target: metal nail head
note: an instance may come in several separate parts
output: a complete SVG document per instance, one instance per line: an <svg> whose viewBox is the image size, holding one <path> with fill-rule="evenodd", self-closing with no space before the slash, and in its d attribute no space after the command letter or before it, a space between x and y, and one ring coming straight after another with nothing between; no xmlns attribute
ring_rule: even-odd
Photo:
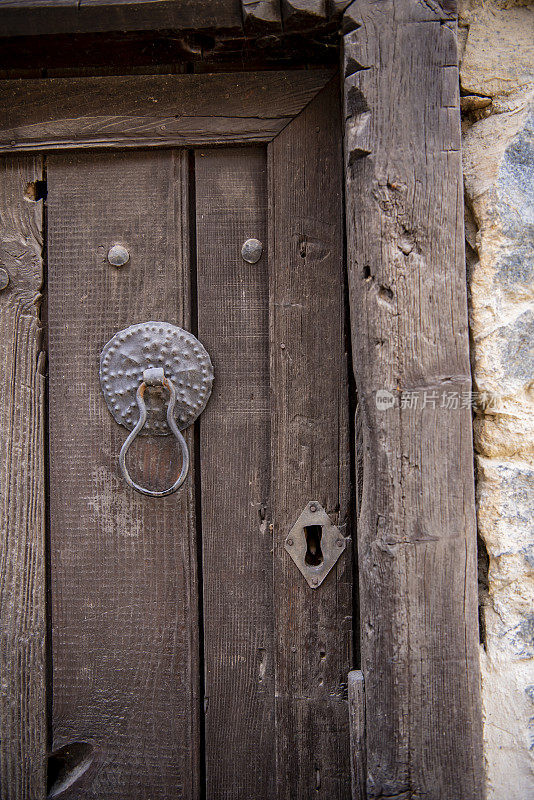
<svg viewBox="0 0 534 800"><path fill-rule="evenodd" d="M0 268L0 291L4 289L8 286L10 279L9 274L5 268Z"/></svg>
<svg viewBox="0 0 534 800"><path fill-rule="evenodd" d="M130 255L128 251L124 246L120 245L113 245L109 250L107 256L108 262L112 265L118 267L122 266L129 261Z"/></svg>
<svg viewBox="0 0 534 800"><path fill-rule="evenodd" d="M252 238L246 240L243 245L241 252L243 260L249 263L254 264L258 262L262 255L263 251L263 245L258 239Z"/></svg>

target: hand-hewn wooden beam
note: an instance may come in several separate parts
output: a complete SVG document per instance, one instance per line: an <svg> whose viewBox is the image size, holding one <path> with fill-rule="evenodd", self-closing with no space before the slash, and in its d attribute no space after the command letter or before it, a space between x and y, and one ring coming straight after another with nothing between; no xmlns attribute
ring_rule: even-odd
<svg viewBox="0 0 534 800"><path fill-rule="evenodd" d="M39 35L45 34L122 31L163 30L217 29L234 35L242 34L242 16L240 0L165 0L8 0L0 3L0 30L2 36Z"/></svg>
<svg viewBox="0 0 534 800"><path fill-rule="evenodd" d="M127 31L190 30L215 32L223 36L248 36L312 30L338 20L346 7L351 5L351 0L201 0L98 0L4 0L0 5L0 35L4 37L69 33L95 33Z"/></svg>
<svg viewBox="0 0 534 800"><path fill-rule="evenodd" d="M367 798L407 798L480 800L484 795L479 679L476 576L476 543L468 333L464 247L456 39L451 4L416 0L358 0L349 8L359 28L344 37L348 259L354 363L364 435L362 503L358 523L362 669L365 680ZM378 390L390 391L385 400L381 407L376 401Z"/></svg>

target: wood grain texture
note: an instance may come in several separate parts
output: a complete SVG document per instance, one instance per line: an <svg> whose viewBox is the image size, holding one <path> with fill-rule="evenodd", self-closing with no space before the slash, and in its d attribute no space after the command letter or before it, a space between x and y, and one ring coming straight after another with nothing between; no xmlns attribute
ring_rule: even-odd
<svg viewBox="0 0 534 800"><path fill-rule="evenodd" d="M218 29L227 35L243 35L240 0L151 0L2 0L0 7L0 28L4 36L36 35L66 33L94 33L116 31L132 31L172 29L177 30L199 29L210 30Z"/></svg>
<svg viewBox="0 0 534 800"><path fill-rule="evenodd" d="M480 800L484 795L479 683L476 578L476 543L471 408L445 409L442 404L446 393L470 392L470 376L463 227L457 56L454 26L444 22L444 4L411 0L379 3L363 0L354 4L361 27L345 37L345 88L348 259L354 364L363 429L363 490L358 525L362 665L365 681L368 798L418 798L426 800ZM386 410L377 409L376 391L391 391L396 405ZM400 402L401 392L419 396L416 408Z"/></svg>
<svg viewBox="0 0 534 800"><path fill-rule="evenodd" d="M351 796L352 800L366 800L367 796L366 787L366 764L365 741L365 701L363 675L362 670L351 670L348 675L348 696L350 731L350 749L352 792Z"/></svg>
<svg viewBox="0 0 534 800"><path fill-rule="evenodd" d="M311 590L284 548L284 540L306 504L316 498L347 537L351 535L347 372L344 326L342 163L338 82L333 80L269 146L270 198L270 302L272 477L272 518L274 529L274 594L276 667L277 798L307 800L311 797L344 800L350 795L349 740L346 682L351 663L351 547L347 549L319 589Z"/></svg>
<svg viewBox="0 0 534 800"><path fill-rule="evenodd" d="M327 0L281 0L282 12L285 30L300 30L316 26L327 21L328 16L327 9Z"/></svg>
<svg viewBox="0 0 534 800"><path fill-rule="evenodd" d="M43 433L44 368L40 334L39 305L42 280L42 202L28 202L23 197L28 183L42 178L42 159L30 157L0 159L0 265L9 272L10 282L0 295L0 378L2 390L0 410L0 589L1 624L0 629L0 670L2 687L0 701L0 792L3 800L38 800L46 794L45 606L44 458Z"/></svg>
<svg viewBox="0 0 534 800"><path fill-rule="evenodd" d="M60 797L90 800L164 800L199 796L198 615L193 465L183 490L165 498L148 498L131 491L118 473L118 453L127 431L116 424L107 409L99 385L98 366L101 349L114 333L136 322L159 319L190 328L188 177L187 154L169 150L149 153L56 155L48 159L49 236L50 488L53 685L53 747L60 748L73 742L87 743L92 750L87 770ZM148 438L135 444L128 459L136 480L167 487L169 475L165 465L174 449L169 437ZM107 264L107 249L117 241L127 247L131 261L119 270ZM191 429L186 434L191 450Z"/></svg>
<svg viewBox="0 0 534 800"><path fill-rule="evenodd" d="M267 517L270 477L269 342L268 317L267 192L266 155L262 147L196 152L196 170L199 338L205 344L213 360L216 378L213 396L200 422L204 607L205 708L207 797L211 800L269 800L275 796L274 666L272 571L272 535ZM257 264L246 263L241 256L242 243L253 236L264 243L265 251Z"/></svg>
<svg viewBox="0 0 534 800"><path fill-rule="evenodd" d="M333 72L326 70L281 71L221 74L109 77L0 81L0 152L106 147L143 147L271 141L331 78Z"/></svg>
<svg viewBox="0 0 534 800"><path fill-rule="evenodd" d="M246 35L266 35L282 33L282 29L293 32L320 29L329 22L337 21L350 0L201 0L100 0L6 0L2 0L0 7L0 26L3 36L15 36L53 34L99 33L118 31L156 31L160 30L217 32L218 36L237 38ZM454 0L448 0L443 6L451 5Z"/></svg>
<svg viewBox="0 0 534 800"><path fill-rule="evenodd" d="M398 21L428 21L455 22L457 15L457 0L410 0L403 1L397 4ZM349 33L362 25L362 19L366 14L369 19L374 18L375 22L379 25L379 16L382 10L388 10L381 8L382 0L364 0L365 8L362 13L362 0L333 0L336 10L333 14L337 16L342 15L342 33Z"/></svg>
<svg viewBox="0 0 534 800"><path fill-rule="evenodd" d="M244 28L247 33L260 32L264 33L269 32L278 33L282 33L282 18L281 13L280 0L241 0Z"/></svg>

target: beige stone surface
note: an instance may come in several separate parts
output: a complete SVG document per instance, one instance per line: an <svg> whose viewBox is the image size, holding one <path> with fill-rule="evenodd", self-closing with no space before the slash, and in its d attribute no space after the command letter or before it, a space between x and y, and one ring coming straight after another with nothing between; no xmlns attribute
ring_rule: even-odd
<svg viewBox="0 0 534 800"><path fill-rule="evenodd" d="M494 800L529 800L532 796L532 780L529 748L534 737L534 729L531 724L530 729L521 740L517 740L517 718L526 719L532 718L534 710L534 689L531 666L528 662L516 663L511 664L508 658L495 655L491 658L483 652L481 662L484 689L483 696L483 706L485 717L485 749L486 771L488 782L488 797Z"/></svg>
<svg viewBox="0 0 534 800"><path fill-rule="evenodd" d="M487 576L482 575L482 613L486 638L481 653L485 753L489 800L534 800L534 188L534 5L530 3L466 1L461 4L461 87L464 97L463 146L473 379L475 388L484 399L474 418L474 439L477 458L477 510L479 535L487 551ZM475 100L480 95L492 100L484 106Z"/></svg>
<svg viewBox="0 0 534 800"><path fill-rule="evenodd" d="M463 7L461 21L469 24L469 31L461 66L462 89L467 93L491 96L514 93L530 83L534 58L534 18L532 8L517 6L509 8L499 8L499 4L495 4L484 2L470 8Z"/></svg>

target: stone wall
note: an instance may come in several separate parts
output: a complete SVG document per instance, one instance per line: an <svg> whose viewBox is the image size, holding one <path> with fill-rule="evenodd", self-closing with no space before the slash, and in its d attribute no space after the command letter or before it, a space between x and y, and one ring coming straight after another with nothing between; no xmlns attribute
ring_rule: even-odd
<svg viewBox="0 0 534 800"><path fill-rule="evenodd" d="M534 7L531 2L482 2L478 0L462 0L459 20L466 222L473 380L477 406L473 423L476 458L481 616L481 653L485 748L489 800L532 800L534 796L534 308Z"/></svg>

